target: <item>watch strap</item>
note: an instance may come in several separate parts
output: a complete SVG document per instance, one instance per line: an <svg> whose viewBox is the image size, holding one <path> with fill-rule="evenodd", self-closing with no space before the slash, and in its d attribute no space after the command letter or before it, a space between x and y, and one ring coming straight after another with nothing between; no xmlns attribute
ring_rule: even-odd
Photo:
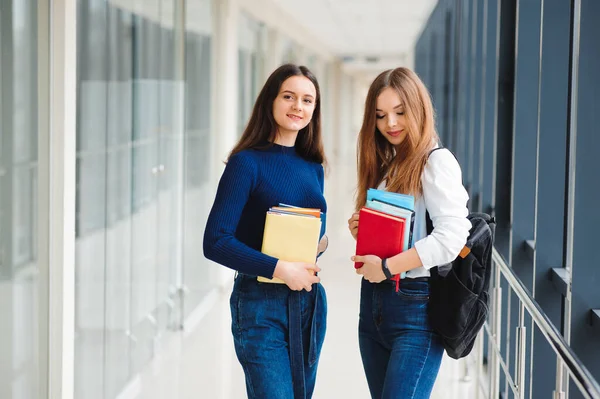
<svg viewBox="0 0 600 399"><path fill-rule="evenodd" d="M391 279L393 276L389 269L387 265L387 258L383 258L381 263L382 265L382 270L387 279Z"/></svg>

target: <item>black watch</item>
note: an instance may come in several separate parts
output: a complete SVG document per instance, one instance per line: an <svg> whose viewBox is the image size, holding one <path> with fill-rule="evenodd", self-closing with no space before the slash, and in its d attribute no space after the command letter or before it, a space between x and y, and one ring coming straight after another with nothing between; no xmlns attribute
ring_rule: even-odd
<svg viewBox="0 0 600 399"><path fill-rule="evenodd" d="M389 269L387 265L387 258L383 258L381 262L382 268L382 270L387 279L391 279L393 276Z"/></svg>

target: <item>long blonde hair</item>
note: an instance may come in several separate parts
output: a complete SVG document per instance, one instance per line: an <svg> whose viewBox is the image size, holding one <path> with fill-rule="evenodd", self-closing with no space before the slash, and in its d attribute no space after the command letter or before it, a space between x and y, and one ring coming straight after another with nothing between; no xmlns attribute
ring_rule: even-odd
<svg viewBox="0 0 600 399"><path fill-rule="evenodd" d="M367 189L376 187L386 178L387 191L411 194L417 196L422 194L421 176L433 143L439 141L435 128L434 110L429 92L419 77L409 69L401 67L383 72L371 83L365 103L363 122L359 135L357 146L358 184L356 200L356 210L360 209L366 202ZM400 145L395 148L376 128L376 105L378 97L385 88L392 88L397 92L404 107L407 135Z"/></svg>

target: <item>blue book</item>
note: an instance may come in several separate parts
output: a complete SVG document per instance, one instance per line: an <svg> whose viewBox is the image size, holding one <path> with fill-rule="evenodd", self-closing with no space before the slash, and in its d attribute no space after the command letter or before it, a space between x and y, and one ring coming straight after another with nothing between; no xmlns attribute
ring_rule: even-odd
<svg viewBox="0 0 600 399"><path fill-rule="evenodd" d="M367 201L376 200L380 202L395 206L408 209L414 211L415 198L411 195L402 194L373 189L368 189L367 194Z"/></svg>

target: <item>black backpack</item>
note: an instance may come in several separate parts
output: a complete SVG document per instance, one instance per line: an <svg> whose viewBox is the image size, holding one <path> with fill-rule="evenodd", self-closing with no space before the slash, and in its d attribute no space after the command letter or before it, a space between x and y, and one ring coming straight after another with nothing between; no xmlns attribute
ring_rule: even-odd
<svg viewBox="0 0 600 399"><path fill-rule="evenodd" d="M445 350L451 358L458 359L467 356L472 350L476 338L487 318L489 302L489 288L491 276L492 254L496 223L494 218L484 213L471 213L467 216L472 225L465 247L459 256L449 264L439 266L431 269L430 286L430 298L428 306L429 322L433 329L442 337ZM428 235L434 229L428 213L426 214Z"/></svg>

